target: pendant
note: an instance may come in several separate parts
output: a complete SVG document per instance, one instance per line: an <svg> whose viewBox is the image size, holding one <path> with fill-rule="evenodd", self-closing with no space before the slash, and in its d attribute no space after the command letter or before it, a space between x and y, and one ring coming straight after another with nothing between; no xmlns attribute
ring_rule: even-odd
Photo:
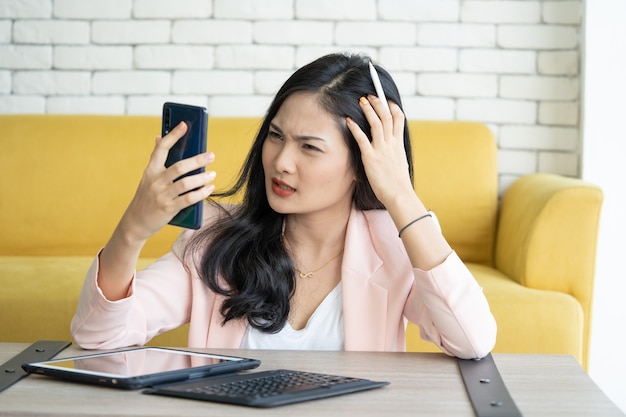
<svg viewBox="0 0 626 417"><path fill-rule="evenodd" d="M312 272L307 272L305 273L298 271L299 276L304 279L305 278L309 278L313 276L315 274Z"/></svg>

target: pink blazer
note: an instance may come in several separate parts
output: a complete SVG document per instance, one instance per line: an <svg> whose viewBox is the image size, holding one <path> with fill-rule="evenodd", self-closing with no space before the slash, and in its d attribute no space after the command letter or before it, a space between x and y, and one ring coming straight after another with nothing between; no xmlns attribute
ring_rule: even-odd
<svg viewBox="0 0 626 417"><path fill-rule="evenodd" d="M484 357L495 346L496 324L482 290L467 268L454 252L440 265L427 272L413 268L388 212L382 210L362 211L353 209L348 223L342 267L343 307L346 350L379 351L405 351L405 325L407 319L419 326L422 338L433 342L447 354L464 358ZM156 335L190 322L188 347L238 348L248 325L246 321L231 321L224 325L219 310L223 299L208 289L197 276L192 266L187 272L180 258L181 248L191 232L184 232L169 253L135 276L127 298L114 302L107 301L97 286L98 257L93 263L88 273L71 326L72 335L77 343L84 348L114 348L143 344Z"/></svg>

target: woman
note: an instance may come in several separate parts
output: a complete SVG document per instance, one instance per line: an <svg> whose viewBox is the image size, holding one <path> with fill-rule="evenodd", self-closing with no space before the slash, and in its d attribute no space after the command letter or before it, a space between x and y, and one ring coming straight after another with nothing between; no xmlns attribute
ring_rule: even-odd
<svg viewBox="0 0 626 417"><path fill-rule="evenodd" d="M406 318L420 327L422 337L435 343L447 354L465 358L484 357L495 345L496 326L481 288L441 234L438 224L413 191L410 139L397 89L388 72L377 67L390 108L374 95L366 57L332 53L299 69L286 82L273 100L235 186L223 195L232 195L245 188L244 202L238 207L225 207L207 202L203 229L183 232L171 251L141 273L134 273L141 246L182 208L210 197L216 173L209 171L174 182L180 175L211 163L214 157L210 152L182 161L167 169L163 166L169 148L186 132L183 123L157 142L135 196L110 239L90 268L71 329L76 342L87 348L113 348L144 343L157 334L190 322L189 347L404 351Z"/></svg>

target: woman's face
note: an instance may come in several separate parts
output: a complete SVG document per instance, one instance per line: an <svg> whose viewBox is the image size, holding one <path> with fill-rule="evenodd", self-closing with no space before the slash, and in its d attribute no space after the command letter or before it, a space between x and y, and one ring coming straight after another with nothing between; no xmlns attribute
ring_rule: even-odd
<svg viewBox="0 0 626 417"><path fill-rule="evenodd" d="M334 211L350 210L356 176L350 162L349 150L336 120L319 105L317 94L306 92L297 92L288 97L281 106L275 117L271 120L268 135L263 144L262 154L266 191L269 203L274 211L284 214L310 214L317 213L330 214Z"/></svg>

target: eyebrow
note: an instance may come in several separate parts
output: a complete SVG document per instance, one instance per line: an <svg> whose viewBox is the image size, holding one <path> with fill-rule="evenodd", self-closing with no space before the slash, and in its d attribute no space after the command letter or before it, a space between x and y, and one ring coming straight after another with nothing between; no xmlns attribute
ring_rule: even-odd
<svg viewBox="0 0 626 417"><path fill-rule="evenodd" d="M294 136L294 139L301 141L310 140L316 140L324 142L326 142L327 141L323 138L315 136L307 135L298 135ZM270 123L270 127L277 131L282 135L284 135L282 129L273 123Z"/></svg>

